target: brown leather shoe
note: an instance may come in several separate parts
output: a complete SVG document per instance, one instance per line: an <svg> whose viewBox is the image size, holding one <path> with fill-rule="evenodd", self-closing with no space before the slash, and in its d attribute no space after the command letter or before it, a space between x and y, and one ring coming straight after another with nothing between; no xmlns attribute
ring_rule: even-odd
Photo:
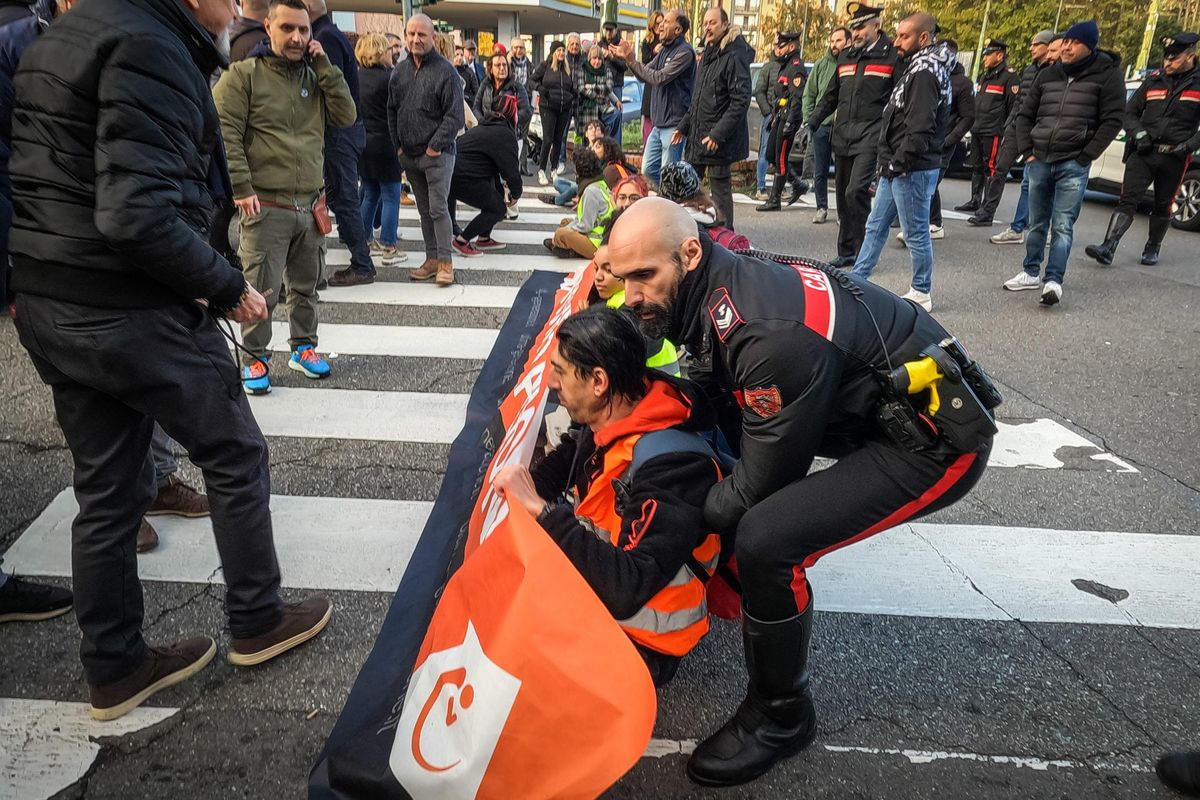
<svg viewBox="0 0 1200 800"><path fill-rule="evenodd" d="M216 652L216 644L210 637L202 636L181 641L164 648L150 648L140 666L130 676L103 686L90 687L90 716L101 721L114 720L133 710L160 690L179 683L196 674L212 660Z"/></svg>
<svg viewBox="0 0 1200 800"><path fill-rule="evenodd" d="M159 538L157 533L148 520L143 517L137 533L136 548L136 553L145 553L153 550L159 545Z"/></svg>
<svg viewBox="0 0 1200 800"><path fill-rule="evenodd" d="M454 269L452 261L438 261L436 271L436 284L441 287L451 286L454 282Z"/></svg>
<svg viewBox="0 0 1200 800"><path fill-rule="evenodd" d="M438 261L435 259L427 258L420 266L415 269L410 271L409 276L411 280L418 281L425 281L434 278L438 272Z"/></svg>
<svg viewBox="0 0 1200 800"><path fill-rule="evenodd" d="M166 486L160 489L156 499L145 516L173 515L189 518L198 518L211 515L207 496L180 480L174 475L170 475Z"/></svg>
<svg viewBox="0 0 1200 800"><path fill-rule="evenodd" d="M416 205L415 199L411 195L407 193L402 193L400 200L400 205L407 207L412 207Z"/></svg>
<svg viewBox="0 0 1200 800"><path fill-rule="evenodd" d="M375 274L363 272L350 267L336 271L329 279L329 285L336 287L343 287L370 284L375 282Z"/></svg>
<svg viewBox="0 0 1200 800"><path fill-rule="evenodd" d="M272 629L256 637L243 639L233 638L228 657L230 663L240 666L250 666L260 664L298 646L319 634L327 626L332 614L332 603L327 597L313 596L301 602L284 605L281 621Z"/></svg>

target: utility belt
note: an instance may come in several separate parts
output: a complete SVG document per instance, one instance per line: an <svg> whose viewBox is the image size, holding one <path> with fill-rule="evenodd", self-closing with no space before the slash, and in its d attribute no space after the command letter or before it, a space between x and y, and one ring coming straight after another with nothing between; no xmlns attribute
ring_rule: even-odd
<svg viewBox="0 0 1200 800"><path fill-rule="evenodd" d="M992 410L1002 402L1002 397L991 379L956 338L948 337L924 348L916 359L879 373L882 394L876 410L876 420L886 435L899 446L914 452L927 450L942 442L960 452L974 452L991 440L997 431Z"/></svg>

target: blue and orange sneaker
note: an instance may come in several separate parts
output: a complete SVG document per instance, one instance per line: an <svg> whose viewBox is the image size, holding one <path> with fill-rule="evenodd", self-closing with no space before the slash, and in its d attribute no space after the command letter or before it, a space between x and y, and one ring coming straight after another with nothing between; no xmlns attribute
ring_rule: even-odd
<svg viewBox="0 0 1200 800"><path fill-rule="evenodd" d="M245 393L252 395L264 395L270 392L271 388L267 366L265 360L258 360L251 365L242 367L242 380Z"/></svg>
<svg viewBox="0 0 1200 800"><path fill-rule="evenodd" d="M319 356L312 345L302 345L294 350L288 363L289 368L303 373L308 377L314 379L321 379L327 377L330 373L330 366L323 358Z"/></svg>

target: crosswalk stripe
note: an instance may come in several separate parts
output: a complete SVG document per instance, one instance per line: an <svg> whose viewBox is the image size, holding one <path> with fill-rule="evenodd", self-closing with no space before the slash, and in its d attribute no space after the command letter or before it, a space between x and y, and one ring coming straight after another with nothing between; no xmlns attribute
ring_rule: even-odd
<svg viewBox="0 0 1200 800"><path fill-rule="evenodd" d="M143 706L113 721L96 722L89 717L86 703L34 699L0 698L0 797L18 799L49 797L65 789L86 775L103 746L97 741L103 737L120 737L159 723L175 715L180 709Z"/></svg>
<svg viewBox="0 0 1200 800"><path fill-rule="evenodd" d="M1166 534L1057 530L1022 527L912 523L827 555L809 573L818 610L920 617L1200 629L1200 537ZM291 587L389 592L397 585L433 504L424 502L273 495L271 505L284 585ZM211 581L219 564L209 521L155 517L162 544L154 553L138 558L142 579L202 583ZM71 489L61 492L10 549L5 562L21 575L70 575L70 526L77 509Z"/></svg>
<svg viewBox="0 0 1200 800"><path fill-rule="evenodd" d="M497 226L496 231L511 229L519 225L538 225L553 229L561 223L563 218L574 218L574 210L563 207L556 211L555 208L531 197L527 199L523 197L520 201L517 220L504 220ZM457 218L460 225L465 226L478 212L475 208L458 204ZM415 208L407 207L401 209L400 218L401 222L419 222L419 214Z"/></svg>
<svg viewBox="0 0 1200 800"><path fill-rule="evenodd" d="M495 237L506 244L541 245L545 239L553 235L552 231L521 229L516 228L502 229L496 228ZM421 241L420 228L401 226L403 241Z"/></svg>
<svg viewBox="0 0 1200 800"><path fill-rule="evenodd" d="M373 284L350 287L330 287L321 292L321 301L335 303L376 304L407 306L423 306L495 308L511 308L519 287L509 286L472 285L457 284L447 287L438 287L430 283L396 282L377 282Z"/></svg>
<svg viewBox="0 0 1200 800"><path fill-rule="evenodd" d="M263 433L270 436L450 444L465 423L468 395L409 392L390 392L353 389L297 388L275 387L269 395L251 397L251 407Z"/></svg>
<svg viewBox="0 0 1200 800"><path fill-rule="evenodd" d="M526 255L511 253L485 252L482 256L469 258L454 254L455 267L460 269L495 272L525 272L536 270L570 272L586 264L587 259L562 259L552 255ZM408 260L394 265L402 269L413 269L424 261L425 254L419 243L404 240L400 242L400 249L407 254ZM331 248L326 255L327 266L342 267L351 264L349 251L341 248ZM380 256L374 253L373 260L377 267L383 265Z"/></svg>
<svg viewBox="0 0 1200 800"><path fill-rule="evenodd" d="M485 360L494 346L499 331L484 328L432 327L321 323L318 328L320 352L329 354ZM288 322L273 321L271 349L277 352L290 351ZM241 341L240 329L234 327L235 336Z"/></svg>

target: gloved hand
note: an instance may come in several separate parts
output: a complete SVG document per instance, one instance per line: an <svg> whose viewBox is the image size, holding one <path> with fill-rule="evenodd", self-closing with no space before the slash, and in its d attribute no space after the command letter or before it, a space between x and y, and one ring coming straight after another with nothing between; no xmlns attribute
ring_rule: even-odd
<svg viewBox="0 0 1200 800"><path fill-rule="evenodd" d="M1157 146L1157 151L1162 154L1167 154L1184 152L1187 148L1186 142L1173 145L1163 144Z"/></svg>
<svg viewBox="0 0 1200 800"><path fill-rule="evenodd" d="M1135 146L1138 153L1144 155L1152 151L1154 147L1152 140L1145 131L1139 131L1135 138Z"/></svg>

